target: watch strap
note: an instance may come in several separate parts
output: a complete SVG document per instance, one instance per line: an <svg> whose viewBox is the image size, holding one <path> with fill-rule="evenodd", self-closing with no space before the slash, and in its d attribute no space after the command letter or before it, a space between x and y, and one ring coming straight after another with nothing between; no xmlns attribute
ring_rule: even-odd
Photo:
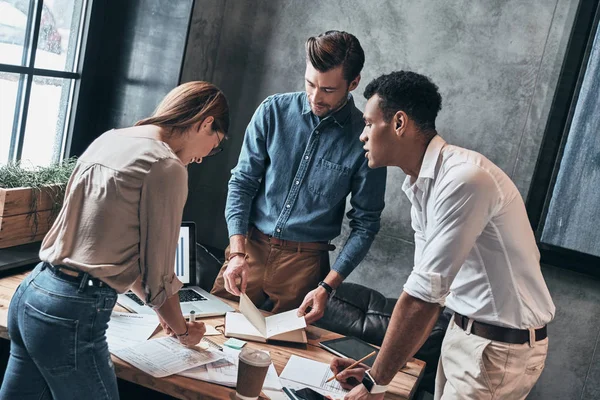
<svg viewBox="0 0 600 400"><path fill-rule="evenodd" d="M327 292L330 297L333 294L334 290L330 285L323 281L321 281L317 284L320 286L324 288Z"/></svg>

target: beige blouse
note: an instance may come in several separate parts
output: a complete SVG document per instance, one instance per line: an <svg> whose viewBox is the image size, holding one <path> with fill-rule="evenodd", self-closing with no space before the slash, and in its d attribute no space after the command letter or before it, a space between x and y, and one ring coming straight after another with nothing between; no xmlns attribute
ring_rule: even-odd
<svg viewBox="0 0 600 400"><path fill-rule="evenodd" d="M174 273L175 254L184 205L187 197L187 169L166 143L149 138L126 135L112 129L96 139L80 157L68 184L62 210L44 240L40 252L40 259L56 265L67 265L86 272L103 281L120 293L127 291L140 276L146 295L145 303L157 309L183 286Z"/></svg>

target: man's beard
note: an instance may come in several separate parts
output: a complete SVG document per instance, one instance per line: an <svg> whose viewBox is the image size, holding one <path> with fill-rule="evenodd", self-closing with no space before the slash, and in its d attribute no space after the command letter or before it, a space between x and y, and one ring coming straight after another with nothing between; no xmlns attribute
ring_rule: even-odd
<svg viewBox="0 0 600 400"><path fill-rule="evenodd" d="M321 115L318 115L311 107L311 110L314 114L320 118L324 118L336 112L340 109L347 103L349 91L347 91L340 101L335 105L331 107L329 107L329 111L328 111Z"/></svg>

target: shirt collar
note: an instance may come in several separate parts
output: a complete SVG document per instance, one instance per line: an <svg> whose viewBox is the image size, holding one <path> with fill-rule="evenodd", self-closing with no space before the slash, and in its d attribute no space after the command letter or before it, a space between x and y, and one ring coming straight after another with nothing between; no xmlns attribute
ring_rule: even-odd
<svg viewBox="0 0 600 400"><path fill-rule="evenodd" d="M350 118L352 110L355 104L353 98L352 94L349 93L347 102L343 107L332 114L328 115L325 119L332 118L334 122L343 128L345 124ZM305 115L312 112L308 101L308 97L304 92L304 102L302 114Z"/></svg>
<svg viewBox="0 0 600 400"><path fill-rule="evenodd" d="M411 190L412 191L415 185L420 191L424 190L424 179L434 179L438 160L442 149L446 144L445 140L438 135L436 135L429 143L425 153L419 174L416 180L413 182L411 176L407 175L402 185L402 189L411 200L412 198Z"/></svg>
<svg viewBox="0 0 600 400"><path fill-rule="evenodd" d="M435 178L436 168L437 164L442 148L446 145L446 141L438 135L435 135L431 140L426 150L421 167L417 180L424 179L424 178L433 179Z"/></svg>

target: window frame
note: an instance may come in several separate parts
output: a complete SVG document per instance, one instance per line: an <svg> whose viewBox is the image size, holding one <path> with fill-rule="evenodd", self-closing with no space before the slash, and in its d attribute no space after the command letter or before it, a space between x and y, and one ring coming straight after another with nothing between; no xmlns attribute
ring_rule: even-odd
<svg viewBox="0 0 600 400"><path fill-rule="evenodd" d="M35 64L42 18L42 13L44 5L44 0L38 0L30 3L28 12L21 65L17 65L0 63L0 72L19 74L17 94L15 98L15 108L7 162L17 162L21 160L25 137L33 81L35 77L59 78L72 80L67 107L65 114L65 121L61 139L59 161L65 157L72 134L72 128L82 74L81 68L85 52L92 0L83 0L80 23L78 32L74 60L74 72L40 68L36 68Z"/></svg>
<svg viewBox="0 0 600 400"><path fill-rule="evenodd" d="M576 14L573 26L550 111L526 204L528 215L540 250L542 262L548 264L600 277L600 257L541 242L541 237L555 185L576 106L597 30L600 29L600 0L580 1Z"/></svg>

